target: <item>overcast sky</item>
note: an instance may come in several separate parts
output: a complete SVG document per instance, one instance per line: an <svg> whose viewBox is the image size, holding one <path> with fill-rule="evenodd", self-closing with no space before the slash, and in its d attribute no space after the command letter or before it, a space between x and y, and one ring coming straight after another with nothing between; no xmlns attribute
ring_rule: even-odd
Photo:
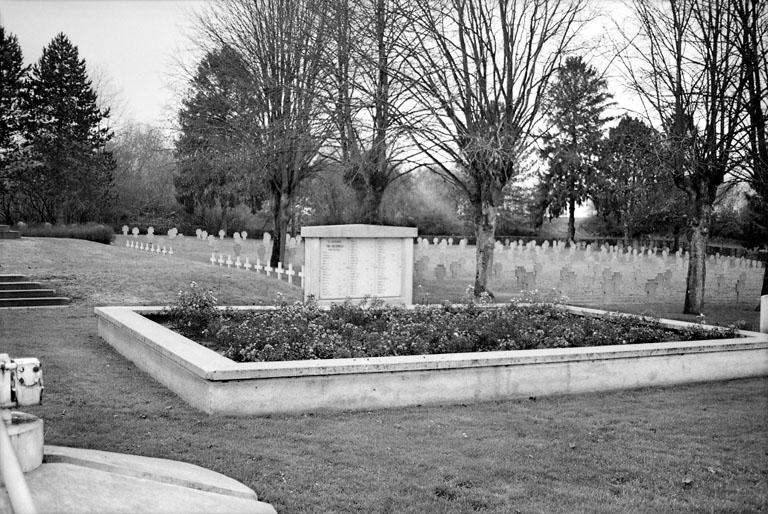
<svg viewBox="0 0 768 514"><path fill-rule="evenodd" d="M64 32L78 48L81 56L85 59L93 79L101 93L105 93L117 121L134 120L167 129L175 117L179 93L174 91L174 77L178 77L178 58L186 58L188 62L196 62L196 57L188 41L194 11L200 11L209 1L202 0L0 0L0 24L18 37L26 62L31 63L38 60L44 48L58 32ZM612 19L604 17L591 24L588 37L608 36L614 28ZM595 4L608 16L626 15L626 10L619 0L596 0ZM609 87L617 96L618 103L625 107L630 101L621 98L620 84L616 77L609 77Z"/></svg>
<svg viewBox="0 0 768 514"><path fill-rule="evenodd" d="M39 60L43 49L57 33L64 32L78 48L96 82L104 82L107 93L117 93L118 99L115 110L117 115L161 127L168 126L169 108L175 105L175 94L171 88L177 57L190 51L187 39L190 23L190 12L200 8L206 2L198 1L134 0L53 0L0 0L0 22L6 30L17 36L27 64Z"/></svg>

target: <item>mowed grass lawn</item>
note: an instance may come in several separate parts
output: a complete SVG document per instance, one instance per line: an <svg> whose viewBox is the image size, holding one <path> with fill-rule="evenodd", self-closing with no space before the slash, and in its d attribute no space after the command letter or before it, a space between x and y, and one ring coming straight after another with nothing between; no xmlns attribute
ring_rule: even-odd
<svg viewBox="0 0 768 514"><path fill-rule="evenodd" d="M44 363L46 392L43 406L25 409L45 419L47 443L177 459L208 467L244 482L281 512L490 512L768 512L768 378L611 393L361 412L241 418L210 416L193 410L98 339L92 307L109 304L166 304L174 299L177 291L193 280L215 290L224 304L270 303L276 294L299 299L299 289L236 271L227 272L177 255L171 258L144 254L122 247L68 240L28 239L0 242L0 273L23 273L50 284L75 300L65 308L0 310L0 351L16 356L38 356Z"/></svg>

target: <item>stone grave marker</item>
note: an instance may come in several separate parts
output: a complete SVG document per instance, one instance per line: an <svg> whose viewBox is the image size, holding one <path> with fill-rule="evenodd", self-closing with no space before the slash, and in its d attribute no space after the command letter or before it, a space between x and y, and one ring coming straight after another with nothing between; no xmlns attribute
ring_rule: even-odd
<svg viewBox="0 0 768 514"><path fill-rule="evenodd" d="M657 279L650 279L646 281L645 291L647 296L652 297L656 296L659 284Z"/></svg>
<svg viewBox="0 0 768 514"><path fill-rule="evenodd" d="M241 254L242 246L242 241L239 236L233 239L233 251L236 257L239 258ZM235 234L239 234L236 231Z"/></svg>

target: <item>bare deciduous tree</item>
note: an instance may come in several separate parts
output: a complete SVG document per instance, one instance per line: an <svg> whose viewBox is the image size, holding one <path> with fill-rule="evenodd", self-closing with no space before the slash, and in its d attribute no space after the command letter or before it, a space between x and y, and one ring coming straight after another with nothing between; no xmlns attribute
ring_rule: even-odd
<svg viewBox="0 0 768 514"><path fill-rule="evenodd" d="M768 229L768 35L768 4L760 0L732 0L730 4L736 19L735 29L732 33L741 58L745 74L744 104L747 115L744 119L746 124L745 166L738 167L735 174L750 185L754 193L751 200L754 209L758 214L758 220ZM768 263L767 261L760 295L768 295Z"/></svg>
<svg viewBox="0 0 768 514"><path fill-rule="evenodd" d="M474 292L478 296L487 290L488 273L492 266L497 210L503 197L502 190L519 172L521 158L529 151L539 119L544 92L576 34L586 10L586 0L415 0L413 37L418 50L411 55L407 72L413 78L412 91L419 108L413 112L414 142L437 167L442 175L466 195L472 207L477 244Z"/></svg>
<svg viewBox="0 0 768 514"><path fill-rule="evenodd" d="M329 136L331 124L324 108L327 101L322 87L327 73L327 46L329 42L329 3L325 0L227 0L214 4L199 20L203 46L211 45L215 48L228 47L237 52L245 63L252 78L252 111L239 113L248 123L236 123L247 128L241 131L242 144L253 149L255 161L260 169L253 171L266 177L273 200L275 242L270 260L272 267L285 260L286 234L292 201L301 183L313 173L317 167L319 150Z"/></svg>
<svg viewBox="0 0 768 514"><path fill-rule="evenodd" d="M621 58L631 78L632 85L656 120L661 123L671 152L674 181L688 196L690 250L684 313L700 313L704 302L706 257L711 219L718 189L733 166L732 156L738 140L743 112L741 98L744 85L744 75L732 37L735 20L727 0L671 0L662 4L648 0L635 0L634 9L640 25L639 37L633 41L634 55Z"/></svg>
<svg viewBox="0 0 768 514"><path fill-rule="evenodd" d="M333 152L347 184L355 191L359 208L358 217L363 222L381 222L381 199L387 187L402 174L400 166L407 157L403 152L403 130L401 108L408 103L409 91L402 79L402 71L409 49L405 42L409 27L408 2L401 0L334 0L334 62L330 85L338 143Z"/></svg>

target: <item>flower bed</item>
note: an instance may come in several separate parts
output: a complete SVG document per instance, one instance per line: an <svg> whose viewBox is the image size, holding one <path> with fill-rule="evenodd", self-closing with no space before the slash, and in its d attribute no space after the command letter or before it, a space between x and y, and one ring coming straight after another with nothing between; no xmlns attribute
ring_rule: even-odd
<svg viewBox="0 0 768 514"><path fill-rule="evenodd" d="M376 357L579 347L735 338L735 329L689 326L673 330L654 319L613 315L598 317L578 315L553 305L509 305L493 308L472 303L466 305L420 306L410 309L387 307L375 301L363 307L349 304L334 305L328 310L322 310L313 302L283 304L271 310L239 311L216 309L216 298L209 292L199 291L194 284L190 291L180 293L178 302L167 311L167 316L154 319L165 323L171 328L237 362L254 362Z"/></svg>
<svg viewBox="0 0 768 514"><path fill-rule="evenodd" d="M345 409L370 409L441 403L452 403L613 390L768 375L768 335L737 330L734 338L713 340L708 332L702 340L638 344L616 344L604 346L377 357L264 362L236 362L148 319L169 312L168 307L96 307L99 336L152 377L168 387L191 405L205 412L229 415L243 415L308 412ZM560 305L561 310L588 318L615 317L605 311ZM680 334L689 329L715 328L671 320L659 320L659 324ZM228 310L248 312L279 311L277 307L242 306ZM635 316L627 315L627 320L643 321Z"/></svg>

